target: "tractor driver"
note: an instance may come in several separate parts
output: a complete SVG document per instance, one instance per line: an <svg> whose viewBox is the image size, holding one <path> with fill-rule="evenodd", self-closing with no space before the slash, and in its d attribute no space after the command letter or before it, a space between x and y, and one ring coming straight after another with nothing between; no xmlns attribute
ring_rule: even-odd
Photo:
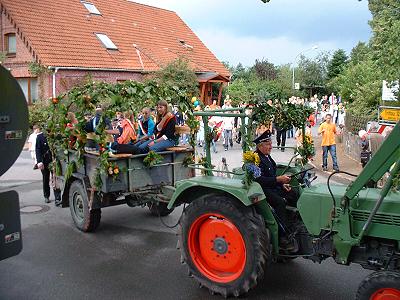
<svg viewBox="0 0 400 300"><path fill-rule="evenodd" d="M261 176L255 179L261 186L269 204L272 206L281 222L287 229L288 225L288 219L286 209L286 204L295 205L298 197L296 192L292 190L289 184L291 178L285 175L277 176L277 169L275 161L271 158L272 145L271 134L269 130L268 130L254 140L257 148L256 152L260 158L260 164ZM294 249L294 245L288 238L282 229L280 239L280 247L285 250L290 251Z"/></svg>

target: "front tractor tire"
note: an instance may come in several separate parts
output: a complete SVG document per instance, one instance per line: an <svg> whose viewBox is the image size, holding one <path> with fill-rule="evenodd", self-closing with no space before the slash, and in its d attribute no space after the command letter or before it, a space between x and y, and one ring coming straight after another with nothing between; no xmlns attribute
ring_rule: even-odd
<svg viewBox="0 0 400 300"><path fill-rule="evenodd" d="M380 271L371 274L364 279L360 285L356 296L356 300L396 300L400 299L400 273L396 272L386 271Z"/></svg>
<svg viewBox="0 0 400 300"><path fill-rule="evenodd" d="M89 210L89 201L87 193L82 184L82 183L76 180L71 184L69 194L69 205L72 218L76 227L80 230L84 232L92 232L96 230L100 223L101 215L101 209L95 209Z"/></svg>
<svg viewBox="0 0 400 300"><path fill-rule="evenodd" d="M269 233L261 216L256 212L254 207L247 207L226 196L207 195L192 202L184 211L181 219L179 231L179 244L181 249L182 261L188 265L189 273L203 286L208 288L211 293L218 293L225 297L232 296L238 297L253 288L263 278L265 265L270 258L270 246Z"/></svg>

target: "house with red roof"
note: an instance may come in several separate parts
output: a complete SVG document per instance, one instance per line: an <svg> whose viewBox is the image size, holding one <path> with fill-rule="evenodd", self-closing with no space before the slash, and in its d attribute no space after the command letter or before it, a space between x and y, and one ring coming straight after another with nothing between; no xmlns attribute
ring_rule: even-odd
<svg viewBox="0 0 400 300"><path fill-rule="evenodd" d="M214 88L218 85L220 101L223 84L229 82L230 74L225 67L175 12L125 0L28 0L0 0L0 59L2 63L18 81L26 96L28 103L33 103L38 99L51 98L81 82L89 75L93 80L100 81L115 82L129 80L142 80L145 76L179 57L185 57L197 74L200 85L200 97L206 103L211 103Z"/></svg>

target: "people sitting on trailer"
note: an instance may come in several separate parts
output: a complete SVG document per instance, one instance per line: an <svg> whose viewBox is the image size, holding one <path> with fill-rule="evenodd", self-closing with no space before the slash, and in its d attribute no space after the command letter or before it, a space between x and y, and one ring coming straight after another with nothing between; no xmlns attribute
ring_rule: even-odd
<svg viewBox="0 0 400 300"><path fill-rule="evenodd" d="M272 145L271 134L269 130L268 130L254 140L257 148L256 152L257 152L260 158L260 164L261 176L260 176L254 180L261 185L268 202L274 210L282 226L280 228L280 247L285 250L290 251L294 249L293 242L288 237L288 218L286 208L287 203L288 204L296 207L296 202L298 198L297 194L291 187L289 183L291 179L289 176L285 175L277 176L277 167L275 161L271 158Z"/></svg>
<svg viewBox="0 0 400 300"><path fill-rule="evenodd" d="M120 144L129 144L135 141L136 139L136 131L134 125L132 121L132 113L128 111L123 113L123 119L122 119L120 127L122 128L122 131L120 135L117 139L117 143Z"/></svg>
<svg viewBox="0 0 400 300"><path fill-rule="evenodd" d="M142 117L139 119L138 124L138 132L136 141L134 145L138 147L150 139L152 139L154 134L155 124L152 118L151 117L151 112L150 108L146 107L142 109Z"/></svg>
<svg viewBox="0 0 400 300"><path fill-rule="evenodd" d="M169 110L168 102L164 100L160 100L157 105L157 120L154 131L155 135L155 139L150 139L139 146L135 151L137 153L146 153L150 151L160 152L167 148L175 146L177 139L175 133L176 118Z"/></svg>
<svg viewBox="0 0 400 300"><path fill-rule="evenodd" d="M95 112L95 116L89 119L85 125L84 130L87 134L87 141L85 147L85 151L96 151L100 148L98 144L94 141L94 136L96 132L96 128L103 122L106 129L110 130L112 129L110 120L106 117L102 118L103 112L101 105L97 105L96 108Z"/></svg>
<svg viewBox="0 0 400 300"><path fill-rule="evenodd" d="M85 127L85 131L88 133L95 133L96 131L96 127L100 124L103 113L103 109L102 109L101 105L97 105L96 108L95 112L95 116L90 119L86 124ZM105 124L105 128L109 130L113 129L112 128L110 120L106 117L104 117L103 120Z"/></svg>

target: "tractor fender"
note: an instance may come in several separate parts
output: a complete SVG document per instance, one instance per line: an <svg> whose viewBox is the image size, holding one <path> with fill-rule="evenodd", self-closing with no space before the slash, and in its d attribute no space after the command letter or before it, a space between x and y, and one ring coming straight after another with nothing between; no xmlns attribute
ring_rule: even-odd
<svg viewBox="0 0 400 300"><path fill-rule="evenodd" d="M240 201L243 205L248 206L252 205L257 202L265 199L265 197L261 187L258 183L253 182L249 189L244 185L240 179L230 179L211 176L205 177L196 177L186 180L179 181L176 185L176 189L167 207L170 209L183 203L189 203L198 198L207 194L227 194Z"/></svg>

